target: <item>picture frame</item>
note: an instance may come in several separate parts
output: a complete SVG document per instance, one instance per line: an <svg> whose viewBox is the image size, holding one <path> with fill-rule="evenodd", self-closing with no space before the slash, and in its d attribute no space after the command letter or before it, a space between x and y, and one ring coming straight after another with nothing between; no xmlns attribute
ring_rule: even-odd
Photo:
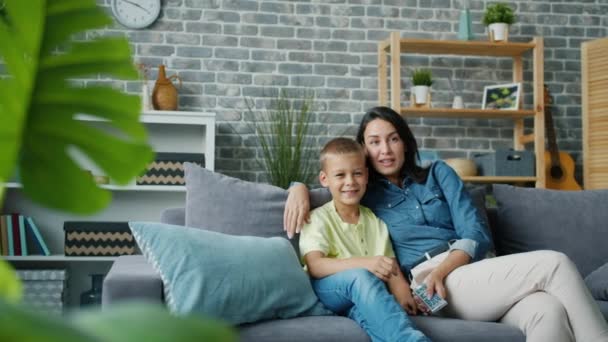
<svg viewBox="0 0 608 342"><path fill-rule="evenodd" d="M507 110L519 110L519 105L521 93L521 83L511 83L509 84L504 84L485 86L483 96L482 109Z"/></svg>

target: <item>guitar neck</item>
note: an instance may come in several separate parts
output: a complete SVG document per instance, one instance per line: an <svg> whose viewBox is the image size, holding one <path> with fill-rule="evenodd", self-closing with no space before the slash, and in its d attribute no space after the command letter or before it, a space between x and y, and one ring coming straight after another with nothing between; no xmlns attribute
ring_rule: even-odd
<svg viewBox="0 0 608 342"><path fill-rule="evenodd" d="M556 139L554 124L551 111L551 106L547 105L552 101L545 100L545 108L544 112L545 116L545 123L547 139L547 149L550 153L551 157L551 165L559 165L559 151ZM545 88L547 95L548 97L548 92Z"/></svg>

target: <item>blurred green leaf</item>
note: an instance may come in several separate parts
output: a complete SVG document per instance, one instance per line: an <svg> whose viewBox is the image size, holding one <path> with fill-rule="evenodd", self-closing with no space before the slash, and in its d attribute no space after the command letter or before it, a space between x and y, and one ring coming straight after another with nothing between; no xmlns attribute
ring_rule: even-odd
<svg viewBox="0 0 608 342"><path fill-rule="evenodd" d="M111 24L111 20L94 0L7 0L5 14L0 20L0 51L11 77L0 80L0 114L3 124L0 131L0 183L12 175L15 165L19 164L24 193L33 200L49 207L84 214L94 213L107 206L111 200L109 192L98 187L91 178L81 170L81 162L73 159L76 153L104 171L106 175L119 184L126 184L139 174L153 158L153 153L148 143L145 129L139 121L140 101L137 96L127 95L118 90L100 87L80 87L73 84L72 79L100 75L134 79L139 76L132 62L128 41L123 38L100 38L83 42L76 42L70 39L74 34ZM78 114L87 114L96 118L97 124L76 119Z"/></svg>
<svg viewBox="0 0 608 342"><path fill-rule="evenodd" d="M16 274L10 265L4 260L0 260L0 300L5 300L6 302L15 303L20 301L22 297L22 286Z"/></svg>
<svg viewBox="0 0 608 342"><path fill-rule="evenodd" d="M174 341L187 342L196 342L205 341L224 342L237 341L237 333L226 324L196 316L190 316L178 317L170 314L164 306L142 303L126 303L111 307L100 312L95 311L79 312L74 318L74 324L78 327L103 341L112 342L130 342L135 341L158 342Z"/></svg>

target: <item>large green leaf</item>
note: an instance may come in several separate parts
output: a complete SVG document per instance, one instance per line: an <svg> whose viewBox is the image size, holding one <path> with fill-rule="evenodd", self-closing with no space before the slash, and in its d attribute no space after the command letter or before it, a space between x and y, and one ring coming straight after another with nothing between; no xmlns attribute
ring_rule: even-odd
<svg viewBox="0 0 608 342"><path fill-rule="evenodd" d="M74 34L108 25L113 21L96 4L94 0L6 0L6 13L0 20L0 53L11 77L0 80L0 180L0 184L12 175L15 165L19 164L25 194L45 206L84 214L95 212L107 206L110 200L110 194L96 185L91 177L82 171L83 160L93 164L118 184L126 184L139 174L153 157L143 125L139 122L140 102L138 97L125 94L115 89L99 87L82 88L74 85L72 79L102 75L130 79L137 78L137 72L132 62L128 41L123 38L104 38L83 42L71 41ZM97 117L97 123L80 120L79 113Z"/></svg>
<svg viewBox="0 0 608 342"><path fill-rule="evenodd" d="M12 303L20 301L22 296L22 287L20 282L16 274L10 265L5 261L0 259L0 300L4 300L7 302L12 302Z"/></svg>
<svg viewBox="0 0 608 342"><path fill-rule="evenodd" d="M158 342L172 341L189 342L212 341L222 342L237 341L237 336L234 330L225 324L195 316L176 317L170 314L167 309L159 305L136 303L127 303L122 305L111 307L100 312L80 312L74 318L74 324L82 330L106 342L128 342L135 341Z"/></svg>

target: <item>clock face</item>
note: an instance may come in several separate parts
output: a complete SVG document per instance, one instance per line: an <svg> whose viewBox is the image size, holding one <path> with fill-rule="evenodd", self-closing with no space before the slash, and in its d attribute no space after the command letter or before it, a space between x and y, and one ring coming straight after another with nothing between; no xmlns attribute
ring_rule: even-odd
<svg viewBox="0 0 608 342"><path fill-rule="evenodd" d="M161 0L112 0L112 11L117 20L122 24L130 28L143 28L152 24L159 16L161 8Z"/></svg>

